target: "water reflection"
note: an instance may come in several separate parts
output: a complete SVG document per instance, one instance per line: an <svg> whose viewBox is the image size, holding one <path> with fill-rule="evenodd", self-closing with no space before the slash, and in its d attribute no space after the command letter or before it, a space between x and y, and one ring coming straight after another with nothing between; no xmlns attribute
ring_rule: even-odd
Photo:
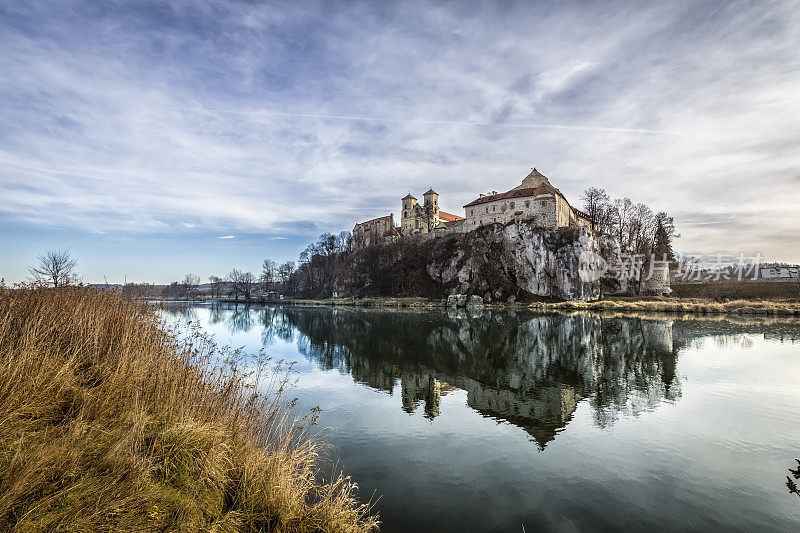
<svg viewBox="0 0 800 533"><path fill-rule="evenodd" d="M724 317L557 315L501 313L392 312L370 310L270 308L227 305L195 310L204 326L224 342L300 361L299 395L307 408L320 403L325 411L324 433L335 445L336 457L368 495L380 494L379 508L387 531L490 531L565 530L671 529L676 530L787 530L800 524L796 501L786 499L786 466L797 454L794 431L800 422L797 409L800 362L795 344L800 338L799 321ZM187 317L186 310L177 310L175 318Z"/></svg>
<svg viewBox="0 0 800 533"><path fill-rule="evenodd" d="M422 408L424 416L432 420L441 414L441 398L457 388L466 391L467 404L484 416L521 426L542 449L569 423L579 403L585 399L591 406L594 423L602 428L611 425L621 416L634 416L681 397L681 381L676 371L679 350L687 345L697 347L711 339L719 346L749 347L752 341L748 333L761 327L721 322L623 317L606 318L593 314L555 315L479 312L468 315L462 310L446 312L384 312L332 309L272 308L231 305L211 307L209 323L223 323L233 336L260 326L262 345L268 347L277 339L296 343L298 351L324 368L350 374L355 381L394 395L399 390L403 410L411 414ZM792 329L771 334L793 342L798 332ZM184 319L191 309L176 310Z"/></svg>
<svg viewBox="0 0 800 533"><path fill-rule="evenodd" d="M485 416L510 422L524 429L542 449L565 427L582 398L591 398L597 424L607 426L622 412L633 413L652 408L664 399L672 400L680 395L680 384L675 372L677 354L669 322L623 319L606 320L590 315L564 316L526 316L486 313L470 319L450 314L377 313L328 310L284 309L281 314L301 333L300 351L326 368L350 373L356 381L393 394L399 382L403 409L413 413L422 403L426 417L435 418L440 413L440 398L454 388L466 391L468 405Z"/></svg>

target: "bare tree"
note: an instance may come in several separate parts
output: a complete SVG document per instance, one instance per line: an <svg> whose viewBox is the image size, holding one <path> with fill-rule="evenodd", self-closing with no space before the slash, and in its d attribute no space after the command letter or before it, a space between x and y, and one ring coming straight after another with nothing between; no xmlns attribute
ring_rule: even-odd
<svg viewBox="0 0 800 533"><path fill-rule="evenodd" d="M283 291L286 292L291 290L291 281L292 275L295 270L295 263L292 261L288 261L278 266L278 277L283 287Z"/></svg>
<svg viewBox="0 0 800 533"><path fill-rule="evenodd" d="M341 231L336 237L336 251L346 253L352 251L353 243L353 237L350 232L346 231Z"/></svg>
<svg viewBox="0 0 800 533"><path fill-rule="evenodd" d="M266 293L272 290L277 276L277 265L274 260L265 259L262 266L262 271L259 280L262 286L262 291Z"/></svg>
<svg viewBox="0 0 800 533"><path fill-rule="evenodd" d="M199 292L200 277L189 273L185 277L182 283L183 287L184 296L190 299L194 299L198 296Z"/></svg>
<svg viewBox="0 0 800 533"><path fill-rule="evenodd" d="M209 281L211 285L211 293L213 298L220 298L225 284L224 280L217 276L213 275L209 277Z"/></svg>
<svg viewBox="0 0 800 533"><path fill-rule="evenodd" d="M233 269L228 276L229 283L230 281L232 293L237 301L241 295L245 301L250 301L252 297L252 291L253 287L256 282L256 278L252 272L242 272L237 269Z"/></svg>
<svg viewBox="0 0 800 533"><path fill-rule="evenodd" d="M36 283L40 283L50 285L54 287L62 286L77 282L78 278L76 270L77 260L73 258L68 249L62 250L49 250L37 257L38 262L37 266L28 268L32 280Z"/></svg>
<svg viewBox="0 0 800 533"><path fill-rule="evenodd" d="M584 209L589 216L592 229L599 229L607 204L611 201L605 190L592 187L585 190L580 199L582 200Z"/></svg>
<svg viewBox="0 0 800 533"><path fill-rule="evenodd" d="M625 235L629 233L629 220L630 214L633 208L633 204L628 197L620 199L615 199L613 205L613 217L614 231L620 245L623 245Z"/></svg>

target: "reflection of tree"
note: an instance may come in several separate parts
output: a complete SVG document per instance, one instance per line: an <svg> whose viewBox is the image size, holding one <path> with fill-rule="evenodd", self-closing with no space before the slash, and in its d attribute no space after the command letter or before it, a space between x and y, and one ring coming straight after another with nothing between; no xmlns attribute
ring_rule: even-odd
<svg viewBox="0 0 800 533"><path fill-rule="evenodd" d="M254 312L249 305L239 305L237 304L229 307L226 323L227 328L231 334L241 333L245 333L251 330L255 326Z"/></svg>
<svg viewBox="0 0 800 533"><path fill-rule="evenodd" d="M163 311L167 314L175 318L180 319L181 322L185 323L192 322L196 323L198 320L198 315L195 307L194 306L181 303L174 303L170 302L164 304Z"/></svg>
<svg viewBox="0 0 800 533"><path fill-rule="evenodd" d="M798 465L796 469L789 468L789 470L792 475L793 479L787 475L787 481L786 486L788 487L790 494L794 494L800 497L800 490L797 483L793 480L800 479L800 459L795 459Z"/></svg>
<svg viewBox="0 0 800 533"><path fill-rule="evenodd" d="M214 304L209 309L209 324L220 324L226 319L227 313L229 306L222 304Z"/></svg>
<svg viewBox="0 0 800 533"><path fill-rule="evenodd" d="M577 403L590 396L598 424L609 425L622 412L634 414L680 395L675 371L677 350L673 345L671 323L633 318L606 319L591 315L549 316L486 314L477 319L451 318L441 313L385 313L330 310L303 310L292 308L281 311L302 334L299 342L300 350L326 368L335 368L351 374L355 380L392 394L399 380L403 408L411 413L424 401L426 417L438 416L440 395L453 386L466 390L468 404L486 416L507 420L525 429L543 447L570 421Z"/></svg>
<svg viewBox="0 0 800 533"><path fill-rule="evenodd" d="M262 326L262 346L266 347L272 345L275 341L275 339L279 339L285 342L292 342L294 339L294 329L288 320L285 314L272 307L266 307L259 311L259 322Z"/></svg>

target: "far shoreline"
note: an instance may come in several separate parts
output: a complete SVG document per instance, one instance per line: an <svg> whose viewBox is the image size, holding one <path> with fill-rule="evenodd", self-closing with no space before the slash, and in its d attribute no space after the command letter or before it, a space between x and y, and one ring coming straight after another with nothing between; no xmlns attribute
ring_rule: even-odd
<svg viewBox="0 0 800 533"><path fill-rule="evenodd" d="M800 301L790 300L769 300L741 299L725 301L717 301L705 298L671 297L610 297L599 300L586 302L572 301L542 301L490 302L485 304L484 309L499 310L548 312L575 312L586 311L608 313L654 313L694 315L742 315L800 317ZM156 299L152 301L179 302L190 304L221 303L230 304L306 307L397 309L446 309L442 299L436 299L417 297L381 297L341 298L310 299L290 298L269 300L265 299L239 300L229 298L190 300L182 299L178 300Z"/></svg>

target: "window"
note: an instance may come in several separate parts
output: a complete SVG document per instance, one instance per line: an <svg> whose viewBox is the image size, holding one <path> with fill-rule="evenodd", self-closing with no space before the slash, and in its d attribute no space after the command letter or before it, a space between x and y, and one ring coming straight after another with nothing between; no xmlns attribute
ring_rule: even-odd
<svg viewBox="0 0 800 533"><path fill-rule="evenodd" d="M415 220L415 228L418 229L420 228L419 220Z"/></svg>
<svg viewBox="0 0 800 533"><path fill-rule="evenodd" d="M511 201L513 202L510 202L510 208L513 209L515 208L515 202Z"/></svg>
<svg viewBox="0 0 800 533"><path fill-rule="evenodd" d="M546 201L544 200L542 200L541 203L542 206L545 206L546 205Z"/></svg>
<svg viewBox="0 0 800 533"><path fill-rule="evenodd" d="M474 210L471 209L470 212L470 216L473 216L474 214Z"/></svg>
<svg viewBox="0 0 800 533"><path fill-rule="evenodd" d="M496 206L492 206L492 211L495 212L496 210Z"/></svg>
<svg viewBox="0 0 800 533"><path fill-rule="evenodd" d="M489 210L488 212L488 205L485 209L485 211L488 215Z"/></svg>
<svg viewBox="0 0 800 533"><path fill-rule="evenodd" d="M528 208L530 207L530 201L525 201L525 207Z"/></svg>

